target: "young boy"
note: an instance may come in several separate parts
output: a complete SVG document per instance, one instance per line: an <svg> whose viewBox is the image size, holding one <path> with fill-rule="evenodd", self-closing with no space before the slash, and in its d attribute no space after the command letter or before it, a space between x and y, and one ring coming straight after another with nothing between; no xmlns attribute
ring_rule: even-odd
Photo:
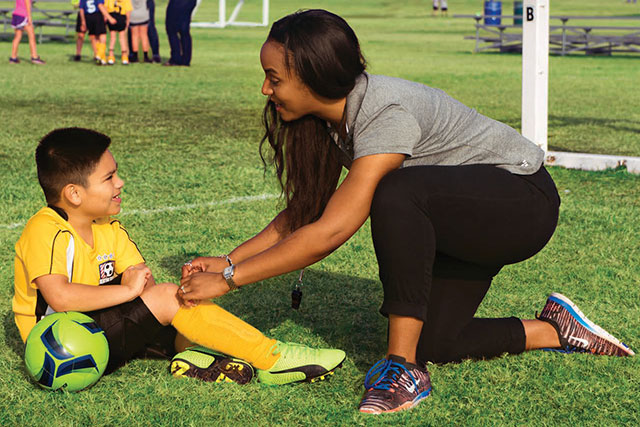
<svg viewBox="0 0 640 427"><path fill-rule="evenodd" d="M118 35L121 49L121 59L123 65L129 65L129 59L127 31L129 27L131 11L133 10L131 0L106 0L107 11L111 17L115 19L116 23L114 24L108 23L107 25L110 31L109 54L107 61L108 65L113 65L115 61L114 49L116 40L116 34Z"/></svg>
<svg viewBox="0 0 640 427"><path fill-rule="evenodd" d="M105 21L113 25L117 21L109 15L104 4L104 0L80 0L79 8L81 23L81 32L88 32L91 43L94 50L94 56L98 65L106 65L106 32Z"/></svg>
<svg viewBox="0 0 640 427"><path fill-rule="evenodd" d="M16 246L14 311L16 324L24 341L37 321L48 314L58 311L81 311L92 317L105 332L109 344L110 356L107 372L112 371L134 357L160 346L161 353L170 356L176 353L173 344L176 333L172 326L183 336L192 342L247 361L256 368L259 380L269 384L280 384L323 377L340 365L346 355L340 350L317 350L298 345L282 343L266 337L256 329L215 304L204 301L195 306L181 304L177 286L169 283L157 284L138 249L120 222L109 217L120 212L123 182L118 175L117 165L109 149L110 139L101 133L81 128L56 129L42 139L36 150L38 178L48 204L29 220ZM231 359L214 357L211 365L200 363L202 352L189 350L179 355L182 362L173 373L208 380L220 380L220 370L231 380L242 383L251 368L242 361L230 364Z"/></svg>

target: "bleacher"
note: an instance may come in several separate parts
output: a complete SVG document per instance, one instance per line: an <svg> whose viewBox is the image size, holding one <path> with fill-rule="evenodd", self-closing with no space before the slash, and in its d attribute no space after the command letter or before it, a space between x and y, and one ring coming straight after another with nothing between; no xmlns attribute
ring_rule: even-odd
<svg viewBox="0 0 640 427"><path fill-rule="evenodd" d="M574 53L597 54L611 55L615 52L640 53L640 16L551 16L550 21L561 21L556 25L550 25L549 32L550 53L565 55ZM500 20L501 24L490 24L483 21L485 15L454 15L455 18L473 18L475 22L475 35L464 37L476 41L474 52L479 52L489 50L497 50L501 52L522 52L522 26L512 24L513 20L522 17L513 15L487 16L485 17Z"/></svg>

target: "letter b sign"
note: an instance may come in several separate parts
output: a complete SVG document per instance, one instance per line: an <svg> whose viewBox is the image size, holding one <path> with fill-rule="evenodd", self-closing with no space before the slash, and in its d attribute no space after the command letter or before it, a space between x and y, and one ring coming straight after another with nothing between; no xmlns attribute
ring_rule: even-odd
<svg viewBox="0 0 640 427"><path fill-rule="evenodd" d="M527 6L526 9L526 18L527 22L533 21L534 19L534 8L530 6Z"/></svg>

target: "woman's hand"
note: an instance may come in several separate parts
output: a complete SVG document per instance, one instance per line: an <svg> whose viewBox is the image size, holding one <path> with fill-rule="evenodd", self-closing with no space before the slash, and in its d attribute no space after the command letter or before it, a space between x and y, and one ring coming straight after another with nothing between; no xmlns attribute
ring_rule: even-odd
<svg viewBox="0 0 640 427"><path fill-rule="evenodd" d="M215 272L194 272L180 280L180 288L181 296L184 300L188 301L217 298L225 294L229 291L229 287L221 273Z"/></svg>
<svg viewBox="0 0 640 427"><path fill-rule="evenodd" d="M182 267L182 279L194 273L201 272L206 272L219 273L223 271L229 264L224 257L198 257L186 263Z"/></svg>

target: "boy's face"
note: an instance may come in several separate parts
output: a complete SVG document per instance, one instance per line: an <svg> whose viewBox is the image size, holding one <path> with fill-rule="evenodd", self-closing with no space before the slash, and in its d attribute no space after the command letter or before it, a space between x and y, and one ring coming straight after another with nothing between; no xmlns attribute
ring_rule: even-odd
<svg viewBox="0 0 640 427"><path fill-rule="evenodd" d="M124 183L117 174L117 164L113 156L107 149L100 159L92 174L87 179L87 187L79 187L82 202L80 208L86 216L97 218L118 214L121 209L121 201L120 194Z"/></svg>

